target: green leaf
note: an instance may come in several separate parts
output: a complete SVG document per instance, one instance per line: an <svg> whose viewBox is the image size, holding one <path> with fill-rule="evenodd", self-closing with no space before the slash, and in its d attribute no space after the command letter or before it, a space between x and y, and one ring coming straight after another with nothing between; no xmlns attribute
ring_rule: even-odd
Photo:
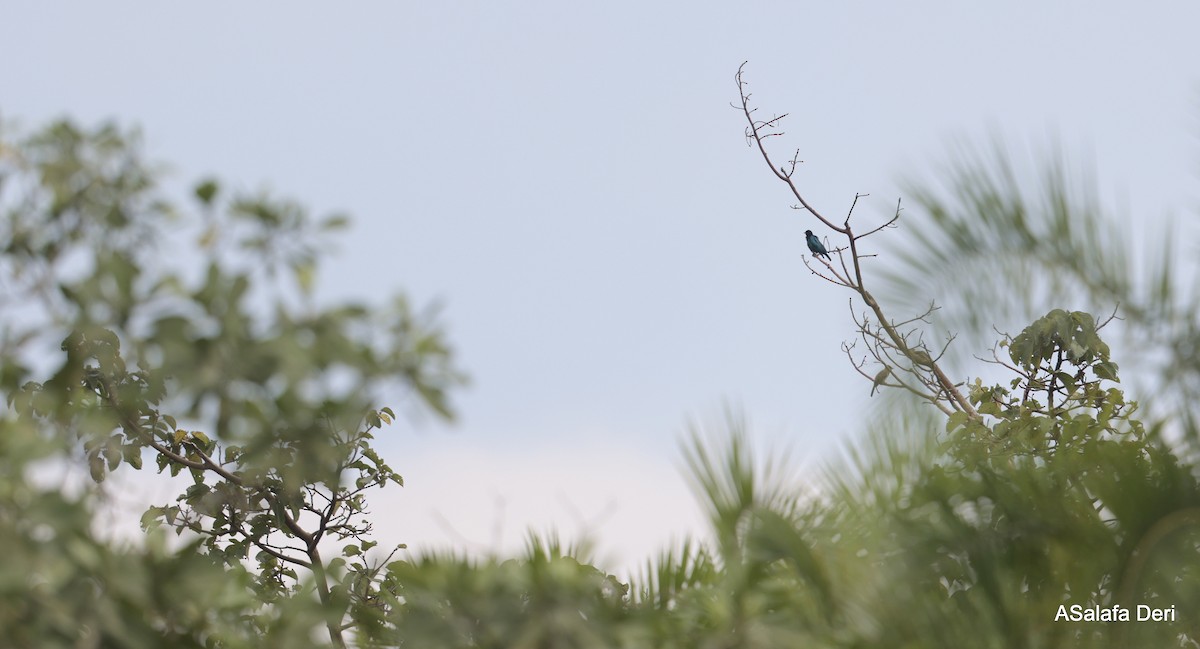
<svg viewBox="0 0 1200 649"><path fill-rule="evenodd" d="M1097 363L1091 367L1097 378L1108 380L1115 382L1119 382L1118 375L1118 367L1116 363L1111 361Z"/></svg>
<svg viewBox="0 0 1200 649"><path fill-rule="evenodd" d="M142 531L149 531L162 525L163 507L152 506L141 516L140 523Z"/></svg>
<svg viewBox="0 0 1200 649"><path fill-rule="evenodd" d="M114 436L108 440L105 445L103 453L107 462L108 471L114 471L121 463L123 456L121 445L118 438Z"/></svg>
<svg viewBox="0 0 1200 649"><path fill-rule="evenodd" d="M132 444L127 444L122 447L122 453L125 461L137 470L142 470L142 449L140 445Z"/></svg>
<svg viewBox="0 0 1200 649"><path fill-rule="evenodd" d="M316 271L315 264L308 260L295 261L292 265L293 275L301 292L307 295L311 294L315 283L315 275Z"/></svg>
<svg viewBox="0 0 1200 649"><path fill-rule="evenodd" d="M214 179L206 179L197 185L194 189L195 196L206 206L210 206L219 189L218 182Z"/></svg>
<svg viewBox="0 0 1200 649"><path fill-rule="evenodd" d="M350 223L350 219L348 216L341 214L337 214L326 218L320 222L319 228L323 231L332 231L346 228Z"/></svg>
<svg viewBox="0 0 1200 649"><path fill-rule="evenodd" d="M105 460L98 451L94 451L88 454L88 460L89 472L92 479L97 483L103 482L106 476L105 465Z"/></svg>

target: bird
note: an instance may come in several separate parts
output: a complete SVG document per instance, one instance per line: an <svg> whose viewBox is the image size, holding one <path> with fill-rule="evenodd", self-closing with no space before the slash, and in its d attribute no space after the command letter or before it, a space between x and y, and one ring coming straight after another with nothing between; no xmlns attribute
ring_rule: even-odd
<svg viewBox="0 0 1200 649"><path fill-rule="evenodd" d="M810 230L805 231L808 249L816 256L824 256L827 260L831 260L831 259L825 247L816 235Z"/></svg>
<svg viewBox="0 0 1200 649"><path fill-rule="evenodd" d="M877 373L873 381L873 384L870 396L873 396L877 390L886 380L890 375L892 371L891 367L885 365L881 371Z"/></svg>

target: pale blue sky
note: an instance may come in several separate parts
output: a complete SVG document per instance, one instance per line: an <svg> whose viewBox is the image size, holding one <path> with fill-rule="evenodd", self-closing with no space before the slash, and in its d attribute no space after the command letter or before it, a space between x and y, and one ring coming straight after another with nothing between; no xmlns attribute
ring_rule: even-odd
<svg viewBox="0 0 1200 649"><path fill-rule="evenodd" d="M64 113L89 123L112 117L144 128L152 155L173 163L177 182L213 173L244 189L268 188L324 211L345 210L356 218L321 286L328 298L405 289L420 302L440 298L453 342L475 384L459 395L460 424L394 428L381 447L410 485L376 500L384 542L488 544L497 534L510 546L526 524L595 527L616 561L636 560L666 538L696 525L679 473L676 439L688 417L714 418L726 398L744 407L764 442L792 445L801 458L824 454L857 430L870 388L849 367L838 345L852 333L844 292L809 276L801 262L806 221L743 139L733 74L743 60L763 111L792 113L779 154L800 146L805 164L799 177L812 202L841 214L857 192L870 193L861 218L881 218L896 204L898 178L932 174L954 138L986 142L993 133L1036 146L1059 140L1072 158L1095 166L1106 195L1145 219L1196 203L1200 4L1176 2L920 2L903 3L483 2L8 3L0 20L0 114L29 128Z"/></svg>

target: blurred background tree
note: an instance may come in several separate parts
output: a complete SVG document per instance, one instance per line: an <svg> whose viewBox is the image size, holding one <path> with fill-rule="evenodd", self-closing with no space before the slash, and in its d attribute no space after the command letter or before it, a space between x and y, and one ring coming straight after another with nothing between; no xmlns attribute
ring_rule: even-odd
<svg viewBox="0 0 1200 649"><path fill-rule="evenodd" d="M401 294L378 305L317 303L313 289L319 261L328 249L327 234L347 223L342 215L313 220L300 205L263 196L224 196L214 179L196 184L193 205L183 210L165 200L156 172L142 157L137 135L106 124L90 131L63 120L19 141L3 140L0 174L0 278L3 321L0 325L0 386L8 405L0 422L4 463L0 516L6 551L0 623L15 646L245 646L309 644L320 627L335 646L345 646L347 634L379 617L377 593L383 559L367 560L372 526L365 493L403 480L372 448L373 433L396 418L381 400L409 399L405 406L451 417L449 393L464 380L431 313L415 311ZM97 539L96 505L109 472L143 468L144 461L180 480L179 500L150 507L141 521L149 535L144 549L111 545ZM78 490L36 482L34 468L64 463L87 467L93 485ZM187 544L164 544L161 527L172 528Z"/></svg>
<svg viewBox="0 0 1200 649"><path fill-rule="evenodd" d="M1191 434L1192 405L1200 394L1200 294L1194 248L1191 222L1121 213L1108 205L1089 170L1071 165L1065 154L1052 146L1042 151L1025 151L997 140L988 147L958 146L934 181L906 178L905 197L918 207L906 228L885 243L886 256L895 261L881 269L881 278L893 303L908 310L927 305L933 295L943 308L936 314L938 326L961 332L965 339L953 359L962 364L995 342L995 328L1007 322L1028 322L1055 306L1120 316L1111 329L1127 353L1124 361L1138 382L1139 396L1153 412L1189 425L1172 426L1174 434ZM1187 441L1188 451L1194 451L1196 440Z"/></svg>

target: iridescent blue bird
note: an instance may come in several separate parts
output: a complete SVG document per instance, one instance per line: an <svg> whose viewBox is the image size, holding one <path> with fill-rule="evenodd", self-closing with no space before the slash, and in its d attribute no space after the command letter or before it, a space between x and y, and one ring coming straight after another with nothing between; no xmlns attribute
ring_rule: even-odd
<svg viewBox="0 0 1200 649"><path fill-rule="evenodd" d="M831 259L825 247L816 235L810 230L805 231L808 249L816 256L824 256L827 260L831 260Z"/></svg>

